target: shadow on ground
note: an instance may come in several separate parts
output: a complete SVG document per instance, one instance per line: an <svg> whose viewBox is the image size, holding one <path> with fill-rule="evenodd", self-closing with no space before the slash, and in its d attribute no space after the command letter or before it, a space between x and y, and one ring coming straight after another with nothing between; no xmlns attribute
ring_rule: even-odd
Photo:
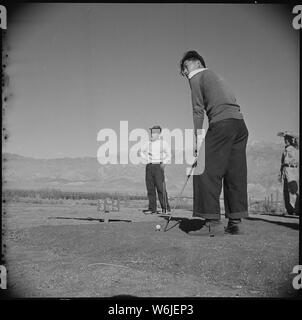
<svg viewBox="0 0 302 320"><path fill-rule="evenodd" d="M89 217L85 218L69 217L50 217L47 219L63 219L78 220L91 221L95 221L104 222L104 219L93 218ZM109 219L108 222L132 222L132 220L120 219Z"/></svg>
<svg viewBox="0 0 302 320"><path fill-rule="evenodd" d="M296 223L281 221L276 221L268 220L264 218L262 218L248 217L247 220L256 221L261 221L278 225L283 226L290 228L294 230L299 230L299 225L300 224Z"/></svg>
<svg viewBox="0 0 302 320"><path fill-rule="evenodd" d="M180 230L186 233L199 230L205 225L205 220L197 219L192 219L181 217L166 217L162 216L167 222L166 228L165 231L167 231L177 226L178 225ZM293 229L294 230L299 230L299 225L297 222L279 221L268 220L264 218L258 217L248 217L247 220L256 221L261 221L278 225Z"/></svg>
<svg viewBox="0 0 302 320"><path fill-rule="evenodd" d="M163 217L167 222L166 228L165 231L167 231L177 226L178 225L180 230L186 233L188 233L192 231L196 231L201 229L205 224L205 220L197 219L192 218L192 219L181 217Z"/></svg>

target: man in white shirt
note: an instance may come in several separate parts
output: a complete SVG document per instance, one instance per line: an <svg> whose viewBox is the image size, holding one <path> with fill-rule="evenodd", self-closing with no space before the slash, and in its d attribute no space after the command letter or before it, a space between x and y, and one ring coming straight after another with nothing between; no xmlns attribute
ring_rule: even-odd
<svg viewBox="0 0 302 320"><path fill-rule="evenodd" d="M170 208L166 189L164 171L165 165L171 163L171 151L170 147L160 134L162 130L160 126L153 126L150 130L150 140L141 150L141 157L147 162L146 169L146 173L145 177L149 203L148 209L142 211L146 214L152 214L157 213L156 190L163 213L171 212Z"/></svg>

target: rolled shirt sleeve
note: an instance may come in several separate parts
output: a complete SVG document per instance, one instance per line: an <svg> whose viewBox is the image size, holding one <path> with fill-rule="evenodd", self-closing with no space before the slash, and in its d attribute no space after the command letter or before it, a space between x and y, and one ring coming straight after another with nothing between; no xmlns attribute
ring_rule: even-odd
<svg viewBox="0 0 302 320"><path fill-rule="evenodd" d="M146 144L141 148L140 153L141 158L145 161L144 162L148 163L149 159L149 143Z"/></svg>
<svg viewBox="0 0 302 320"><path fill-rule="evenodd" d="M165 141L163 141L163 154L164 152L163 159L163 163L166 164L171 164L171 148L169 144Z"/></svg>

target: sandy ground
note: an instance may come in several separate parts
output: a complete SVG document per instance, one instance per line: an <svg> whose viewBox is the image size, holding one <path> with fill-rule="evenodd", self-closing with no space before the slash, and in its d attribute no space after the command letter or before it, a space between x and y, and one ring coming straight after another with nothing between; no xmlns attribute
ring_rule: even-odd
<svg viewBox="0 0 302 320"><path fill-rule="evenodd" d="M120 295L143 297L288 297L297 294L292 287L292 270L294 265L298 264L298 219L258 215L254 214L244 221L245 235L216 237L195 236L185 233L177 226L166 232L156 231L155 227L158 223L163 227L166 221L158 215L143 215L138 208L121 208L121 212L109 214L110 223L99 222L101 217L95 206L83 205L52 205L8 203L3 216L3 223L6 265L8 270L8 285L10 294L16 297L104 297ZM176 210L175 215L181 217L189 217L193 214L188 211ZM227 221L223 218L225 225Z"/></svg>

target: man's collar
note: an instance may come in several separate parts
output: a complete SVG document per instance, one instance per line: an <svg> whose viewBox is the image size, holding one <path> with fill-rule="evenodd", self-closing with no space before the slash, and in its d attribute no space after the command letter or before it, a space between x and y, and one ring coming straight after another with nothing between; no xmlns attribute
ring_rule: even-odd
<svg viewBox="0 0 302 320"><path fill-rule="evenodd" d="M208 68L200 68L196 69L193 71L189 73L188 78L189 79L190 79L195 75L207 69Z"/></svg>

